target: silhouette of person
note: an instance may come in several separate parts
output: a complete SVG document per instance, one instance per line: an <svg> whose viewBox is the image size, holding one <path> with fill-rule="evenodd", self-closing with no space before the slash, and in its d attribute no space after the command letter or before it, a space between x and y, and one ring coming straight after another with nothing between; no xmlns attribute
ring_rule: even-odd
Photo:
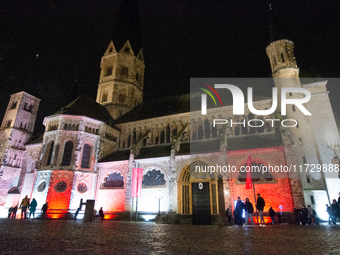
<svg viewBox="0 0 340 255"><path fill-rule="evenodd" d="M13 206L12 213L12 214L11 218L14 219L16 218L16 215L18 208L17 204L14 208Z"/></svg>
<svg viewBox="0 0 340 255"><path fill-rule="evenodd" d="M35 198L33 198L29 206L29 212L30 210L29 217L30 218L33 213L33 219L34 217L37 205L37 200L36 202Z"/></svg>
<svg viewBox="0 0 340 255"><path fill-rule="evenodd" d="M45 218L46 217L46 213L48 209L48 202L46 202L42 207L41 211L42 209L42 218Z"/></svg>
<svg viewBox="0 0 340 255"><path fill-rule="evenodd" d="M20 203L21 211L21 218L27 219L27 209L30 203L28 196L26 195L24 199L23 197L21 204Z"/></svg>
<svg viewBox="0 0 340 255"><path fill-rule="evenodd" d="M12 214L13 207L11 206L8 210L8 218L11 218L11 214Z"/></svg>
<svg viewBox="0 0 340 255"><path fill-rule="evenodd" d="M101 207L99 211L99 215L101 219L102 222L105 216L103 211L103 207Z"/></svg>

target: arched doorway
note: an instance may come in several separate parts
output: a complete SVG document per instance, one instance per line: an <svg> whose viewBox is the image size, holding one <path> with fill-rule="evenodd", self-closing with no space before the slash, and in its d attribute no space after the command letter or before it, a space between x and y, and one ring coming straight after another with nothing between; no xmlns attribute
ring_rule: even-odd
<svg viewBox="0 0 340 255"><path fill-rule="evenodd" d="M208 164L201 160L195 160L190 164L183 168L178 183L178 213L184 215L191 216L193 225L207 225L211 224L211 215L218 215L217 187L217 180L213 174L209 174L208 169Z"/></svg>

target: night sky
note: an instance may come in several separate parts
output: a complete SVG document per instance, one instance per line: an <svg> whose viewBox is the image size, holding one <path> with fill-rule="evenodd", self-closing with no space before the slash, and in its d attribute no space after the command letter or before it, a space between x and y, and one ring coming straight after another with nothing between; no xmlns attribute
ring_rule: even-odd
<svg viewBox="0 0 340 255"><path fill-rule="evenodd" d="M24 90L42 99L37 119L36 130L41 126L44 117L55 112L81 94L86 94L95 100L100 70L100 60L111 39L113 38L119 2L111 0L75 1L48 0L34 1L13 1L0 1L0 77L1 91L0 116L2 120L9 99L9 95ZM271 70L265 49L269 41L269 12L268 1L227 1L199 0L191 1L169 0L144 0L139 2L141 32L144 56L146 65L145 74L144 101L189 92L190 77L271 77ZM339 77L340 53L339 19L340 1L278 1L271 1L274 12L284 34L295 43L295 54L301 77ZM340 121L340 107L337 101L340 95L340 84L334 83L327 85L336 117Z"/></svg>

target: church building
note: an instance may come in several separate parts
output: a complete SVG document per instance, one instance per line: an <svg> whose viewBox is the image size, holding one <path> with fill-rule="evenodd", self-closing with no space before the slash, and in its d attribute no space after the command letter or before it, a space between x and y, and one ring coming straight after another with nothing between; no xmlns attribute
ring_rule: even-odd
<svg viewBox="0 0 340 255"><path fill-rule="evenodd" d="M138 214L145 220L154 219L160 210L163 222L186 224L212 224L223 221L226 209L231 205L233 210L238 196L243 200L247 197L255 205L253 189L246 189L246 173L238 171L248 164L247 159L251 151L251 166L301 166L303 170L276 173L271 172L252 176L256 193L260 193L266 202L265 213L271 206L277 212L282 212L287 222L293 214L294 208L300 208L304 205L311 205L321 218L328 219L325 213L325 205L333 198L337 198L340 188L339 178L319 171L305 171L304 164L329 165L338 148L329 151L328 135L333 134L333 141L339 141L339 135L328 95L325 81L303 84L299 77L299 70L294 53L294 43L286 37L280 37L271 29L271 40L266 50L275 87L280 89L290 87L307 89L311 94L311 99L303 105L313 114L307 117L297 108L288 104L285 119L298 119L298 126L287 128L277 125L265 125L254 127L239 124L235 126L213 126L213 119L227 119L237 123L247 122L252 119L282 119L281 108L266 116L257 116L247 109L243 116L235 116L230 105L208 109L206 115L202 115L200 110L190 110L190 94L143 102L144 80L145 63L140 38L138 8L137 1L127 1L121 11L114 38L109 44L101 59L99 79L96 101L82 95L52 115L44 117L44 133L33 134L40 99L23 91L11 95L0 131L0 212L3 217L10 206L18 205L26 195L31 199L36 198L39 209L45 202L49 203L48 218L60 218L75 213L81 200L94 199L97 211L102 206L108 219L130 219L135 211L137 199L132 197L132 168L143 168L141 195L138 199ZM237 171L224 173L204 172L197 174L197 169L205 169L216 165L234 167ZM272 97L253 100L255 109L271 109ZM290 93L287 97L300 98L300 93ZM327 129L321 128L320 123L327 123Z"/></svg>

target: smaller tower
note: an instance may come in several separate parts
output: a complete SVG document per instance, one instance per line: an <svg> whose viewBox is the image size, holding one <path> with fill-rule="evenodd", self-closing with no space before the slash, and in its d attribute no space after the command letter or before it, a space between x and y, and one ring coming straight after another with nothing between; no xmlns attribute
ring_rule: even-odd
<svg viewBox="0 0 340 255"><path fill-rule="evenodd" d="M0 172L2 173L1 180L2 184L0 188L0 205L4 204L7 198L7 193L9 189L17 187L19 185L20 173L22 168L22 164L25 157L25 144L32 135L37 115L40 99L37 98L25 92L19 92L11 96L3 121L0 130Z"/></svg>

